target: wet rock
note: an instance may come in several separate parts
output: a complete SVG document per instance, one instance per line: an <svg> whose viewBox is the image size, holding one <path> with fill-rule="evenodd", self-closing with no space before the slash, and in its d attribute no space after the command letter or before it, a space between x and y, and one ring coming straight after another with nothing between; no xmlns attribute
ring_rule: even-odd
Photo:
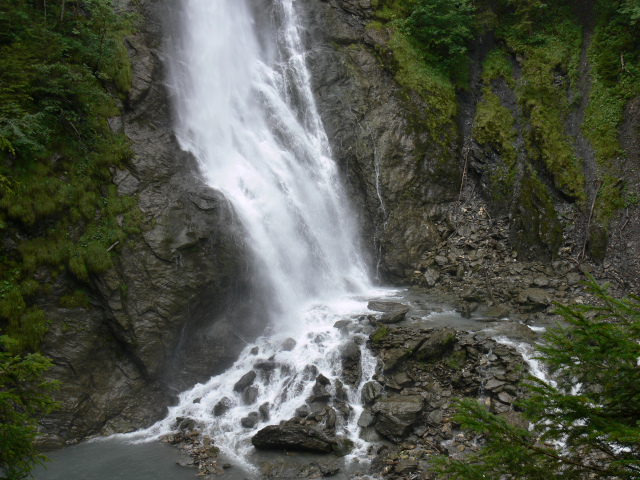
<svg viewBox="0 0 640 480"><path fill-rule="evenodd" d="M331 439L324 433L311 427L302 425L285 422L283 425L271 425L264 428L257 432L252 438L252 443L256 448L278 450L294 450L321 453L332 453L336 441Z"/></svg>
<svg viewBox="0 0 640 480"><path fill-rule="evenodd" d="M191 418L177 417L176 420L179 429L183 431L189 430L193 430L196 426L196 422L195 420Z"/></svg>
<svg viewBox="0 0 640 480"><path fill-rule="evenodd" d="M224 397L214 406L213 411L213 415L217 417L222 415L228 411L231 407L233 403L232 402L229 398L225 397Z"/></svg>
<svg viewBox="0 0 640 480"><path fill-rule="evenodd" d="M364 410L360 416L357 422L357 425L363 428L369 427L375 423L375 416L372 412L368 410Z"/></svg>
<svg viewBox="0 0 640 480"><path fill-rule="evenodd" d="M411 350L404 348L397 348L392 351L389 356L384 363L383 371L385 374L390 373L397 369L405 360L411 356Z"/></svg>
<svg viewBox="0 0 640 480"><path fill-rule="evenodd" d="M394 396L382 399L373 405L372 411L376 414L377 421L375 427L378 432L385 436L392 438L404 437L409 433L412 425L423 408L423 398L418 395L409 395L407 396Z"/></svg>
<svg viewBox="0 0 640 480"><path fill-rule="evenodd" d="M440 358L453 347L455 340L455 330L448 328L442 328L433 332L414 354L415 358L420 361L432 361Z"/></svg>
<svg viewBox="0 0 640 480"><path fill-rule="evenodd" d="M368 309L376 311L383 312L383 315L380 317L379 322L389 324L397 323L404 320L405 316L409 309L407 306L396 302L372 301L368 303Z"/></svg>
<svg viewBox="0 0 640 480"><path fill-rule="evenodd" d="M305 404L299 407L295 410L295 415L296 417L305 418L311 414L311 410L309 406Z"/></svg>
<svg viewBox="0 0 640 480"><path fill-rule="evenodd" d="M437 271L430 268L427 268L423 275L424 278L427 286L431 288L435 286L440 278L440 275Z"/></svg>
<svg viewBox="0 0 640 480"><path fill-rule="evenodd" d="M333 326L335 328L340 329L348 327L352 322L349 320L340 320L336 322L335 322Z"/></svg>
<svg viewBox="0 0 640 480"><path fill-rule="evenodd" d="M257 375L255 371L250 371L241 377L241 378L234 386L233 391L240 393L244 391L248 387L252 385Z"/></svg>
<svg viewBox="0 0 640 480"><path fill-rule="evenodd" d="M546 291L539 288L528 288L520 293L517 298L517 302L521 304L531 304L537 306L547 306L551 304L552 300L550 295Z"/></svg>
<svg viewBox="0 0 640 480"><path fill-rule="evenodd" d="M259 413L257 412L252 412L248 414L248 416L241 419L241 423L242 427L247 428L253 428L259 421Z"/></svg>
<svg viewBox="0 0 640 480"><path fill-rule="evenodd" d="M259 406L258 411L260 415L262 421L268 421L270 418L270 407L268 402L266 402Z"/></svg>
<svg viewBox="0 0 640 480"><path fill-rule="evenodd" d="M259 361L254 364L254 368L259 369L257 370L271 371L276 369L280 366L277 362L269 360L265 360L263 361Z"/></svg>
<svg viewBox="0 0 640 480"><path fill-rule="evenodd" d="M359 346L353 342L351 342L341 348L340 352L342 367L342 378L347 385L355 386L359 384L362 374L360 361L361 353Z"/></svg>
<svg viewBox="0 0 640 480"><path fill-rule="evenodd" d="M249 386L243 391L242 395L242 399L245 405L250 405L256 402L259 392L258 388L255 386Z"/></svg>
<svg viewBox="0 0 640 480"><path fill-rule="evenodd" d="M362 401L365 405L369 405L373 404L376 399L379 398L383 391L383 386L379 382L375 381L371 381L364 384L363 386L361 395Z"/></svg>
<svg viewBox="0 0 640 480"><path fill-rule="evenodd" d="M333 449L333 453L339 456L343 456L348 455L352 451L354 447L354 443L349 439L345 437L338 437L332 445Z"/></svg>
<svg viewBox="0 0 640 480"><path fill-rule="evenodd" d="M281 348L284 351L292 351L295 347L297 343L295 339L294 339L290 337L283 341Z"/></svg>
<svg viewBox="0 0 640 480"><path fill-rule="evenodd" d="M258 355L259 353L259 347L255 346L250 350L250 354L253 355Z"/></svg>
<svg viewBox="0 0 640 480"><path fill-rule="evenodd" d="M414 459L401 459L395 467L395 473L402 475L412 473L418 471L419 467L418 461Z"/></svg>
<svg viewBox="0 0 640 480"><path fill-rule="evenodd" d="M413 380L408 376L406 372L400 372L396 373L393 377L393 379L397 385L401 387L405 387L410 386L413 382Z"/></svg>
<svg viewBox="0 0 640 480"><path fill-rule="evenodd" d="M511 310L508 306L504 305L496 305L487 311L486 314L487 316L495 318L506 318L510 315L511 311Z"/></svg>
<svg viewBox="0 0 640 480"><path fill-rule="evenodd" d="M335 410L333 408L329 408L327 412L326 421L326 425L327 429L332 430L335 428L337 417Z"/></svg>

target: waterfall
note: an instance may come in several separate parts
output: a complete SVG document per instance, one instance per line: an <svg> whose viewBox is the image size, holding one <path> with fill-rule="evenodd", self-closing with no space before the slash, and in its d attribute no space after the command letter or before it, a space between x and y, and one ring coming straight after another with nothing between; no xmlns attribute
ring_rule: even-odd
<svg viewBox="0 0 640 480"><path fill-rule="evenodd" d="M341 374L340 350L345 341L355 341L361 350L361 383L347 387L348 398L354 405L352 414L337 420L340 433L351 437L361 449L356 424L361 386L374 374L376 362L365 346L367 337L363 331L351 331L348 336L333 327L335 321L368 313L366 296L380 294L372 289L358 243L358 236L313 96L293 0L270 0L263 8L248 0L183 0L180 15L181 25L168 59L170 83L177 118L176 133L182 148L194 154L209 185L223 192L246 227L264 285L272 295L269 330L253 344L247 346L231 369L180 395L179 405L172 407L166 419L136 435L149 439L173 430L177 416L195 419L204 431L215 439L217 446L240 462L252 448L249 439L263 426L291 418L310 395L317 372L335 381ZM233 386L248 372L256 371L257 400L247 402ZM240 420L266 404L269 411L255 428L242 428ZM216 416L211 411L223 402L226 412ZM267 369L256 366L270 361Z"/></svg>
<svg viewBox="0 0 640 480"><path fill-rule="evenodd" d="M347 291L362 291L369 283L345 197L313 97L297 20L292 0L276 0L267 9L268 21L260 23L254 19L255 3L242 0L185 0L183 5L179 37L169 59L170 81L177 118L176 132L181 146L196 157L209 185L223 192L236 209L250 236L250 243L261 266L263 284L274 295L271 315L276 326L297 320L290 315L311 300L334 297ZM260 26L268 31L256 31Z"/></svg>

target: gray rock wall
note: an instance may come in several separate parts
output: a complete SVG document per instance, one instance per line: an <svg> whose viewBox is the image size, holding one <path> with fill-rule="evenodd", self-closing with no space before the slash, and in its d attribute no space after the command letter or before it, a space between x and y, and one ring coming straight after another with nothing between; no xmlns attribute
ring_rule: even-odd
<svg viewBox="0 0 640 480"><path fill-rule="evenodd" d="M364 248L368 251L372 266L376 264L381 281L405 282L418 267L424 253L437 244L440 239L433 220L442 217L445 207L455 200L460 184L461 169L455 154L457 147L455 140L443 145L433 137L443 132L431 132L418 117L431 108L421 97L402 88L380 59L386 49L385 38L365 28L373 13L368 0L339 0L321 1L305 0L299 4L308 28L306 40L310 51L306 60L311 73L318 106L333 149L333 155L343 172L364 237ZM451 121L449 136L456 139L456 124Z"/></svg>
<svg viewBox="0 0 640 480"><path fill-rule="evenodd" d="M147 425L162 417L174 393L225 369L233 362L247 339L254 337L263 327L253 314L260 297L252 285L251 258L244 241L243 229L225 198L204 184L194 158L180 150L172 129L172 117L161 59L163 29L161 17L168 14L165 2L137 1L145 22L140 32L126 40L134 75L132 88L123 106L121 117L110 119L111 128L124 132L130 140L135 157L126 168L112 172L119 193L135 196L143 215L141 235L130 237L110 271L93 279L90 294L91 308L64 309L45 299L40 303L51 321L41 350L56 363L49 375L61 381L61 390L55 395L62 407L43 421L41 446L56 446L91 434L127 431ZM63 291L75 282L69 276L60 276L54 288Z"/></svg>

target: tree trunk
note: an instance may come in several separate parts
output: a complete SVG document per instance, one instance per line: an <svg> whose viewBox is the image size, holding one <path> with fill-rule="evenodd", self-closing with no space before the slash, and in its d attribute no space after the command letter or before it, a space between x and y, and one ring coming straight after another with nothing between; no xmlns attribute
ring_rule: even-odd
<svg viewBox="0 0 640 480"><path fill-rule="evenodd" d="M64 18L65 2L65 0L61 0L61 6L60 21L62 22Z"/></svg>

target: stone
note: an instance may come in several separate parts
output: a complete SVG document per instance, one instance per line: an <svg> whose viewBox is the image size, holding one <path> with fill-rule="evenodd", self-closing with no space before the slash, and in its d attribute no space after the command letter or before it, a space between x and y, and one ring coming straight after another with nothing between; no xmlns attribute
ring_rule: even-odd
<svg viewBox="0 0 640 480"><path fill-rule="evenodd" d="M297 343L295 339L294 339L290 337L283 341L281 348L284 351L292 351L295 347Z"/></svg>
<svg viewBox="0 0 640 480"><path fill-rule="evenodd" d="M567 283L569 286L573 286L577 284L578 284L581 278L580 274L573 272L571 272L566 275Z"/></svg>
<svg viewBox="0 0 640 480"><path fill-rule="evenodd" d="M415 472L419 470L419 465L418 460L414 459L406 458L408 459L403 459L399 460L397 465L395 467L395 473L403 475Z"/></svg>
<svg viewBox="0 0 640 480"><path fill-rule="evenodd" d="M419 361L432 361L440 359L443 356L452 348L455 341L455 331L450 328L442 328L431 333L414 354L414 357Z"/></svg>
<svg viewBox="0 0 640 480"><path fill-rule="evenodd" d="M369 410L364 410L360 416L357 422L357 426L364 428L368 427L374 424L375 422L375 415Z"/></svg>
<svg viewBox="0 0 640 480"><path fill-rule="evenodd" d="M248 387L252 385L257 375L255 371L250 371L241 377L241 378L234 386L233 391L240 393L244 391Z"/></svg>
<svg viewBox="0 0 640 480"><path fill-rule="evenodd" d="M383 386L379 382L375 381L369 381L363 385L361 393L361 399L363 404L368 405L373 404L376 399L379 398L383 391Z"/></svg>
<svg viewBox="0 0 640 480"><path fill-rule="evenodd" d="M378 321L382 323L390 324L397 323L404 320L405 316L409 309L410 308L405 305L395 302L370 301L368 304L368 309L376 311L383 312L383 314Z"/></svg>
<svg viewBox="0 0 640 480"><path fill-rule="evenodd" d="M412 384L413 380L408 376L406 372L401 371L396 373L393 377L393 379L396 383L398 385L401 387L406 387Z"/></svg>
<svg viewBox="0 0 640 480"><path fill-rule="evenodd" d="M245 405L250 405L256 402L259 392L258 388L255 386L248 386L242 393L242 399Z"/></svg>
<svg viewBox="0 0 640 480"><path fill-rule="evenodd" d="M250 354L253 355L258 355L259 353L259 347L255 346L250 350Z"/></svg>
<svg viewBox="0 0 640 480"><path fill-rule="evenodd" d="M488 317L499 318L506 318L510 316L511 310L508 306L504 305L496 305L487 311L486 314Z"/></svg>
<svg viewBox="0 0 640 480"><path fill-rule="evenodd" d="M424 273L423 276L428 287L432 288L436 285L440 278L440 274L435 270L430 268L427 268Z"/></svg>
<svg viewBox="0 0 640 480"><path fill-rule="evenodd" d="M338 456L345 456L349 454L353 449L355 445L349 438L343 437L337 437L332 445L332 449L334 454Z"/></svg>
<svg viewBox="0 0 640 480"><path fill-rule="evenodd" d="M417 418L423 407L424 401L422 397L418 395L413 395L401 396L397 395L390 397L384 398L380 400L373 405L372 410L376 415L376 430L383 435L392 439L405 436L410 432L412 424Z"/></svg>
<svg viewBox="0 0 640 480"><path fill-rule="evenodd" d="M327 412L326 423L326 428L330 430L331 430L335 429L335 425L337 420L337 416L335 411L333 408L329 407Z"/></svg>
<svg viewBox="0 0 640 480"><path fill-rule="evenodd" d="M297 424L285 422L283 425L270 425L258 431L252 438L251 442L257 448L261 449L305 451L319 453L332 453L335 442L330 439L326 434L314 428Z"/></svg>
<svg viewBox="0 0 640 480"><path fill-rule="evenodd" d="M258 411L260 415L260 417L262 421L268 421L270 418L270 407L268 402L266 402L259 406Z"/></svg>
<svg viewBox="0 0 640 480"><path fill-rule="evenodd" d="M213 411L213 415L217 417L221 416L229 410L233 404L233 403L229 398L225 397L224 397L214 406Z"/></svg>
<svg viewBox="0 0 640 480"><path fill-rule="evenodd" d="M335 322L333 326L335 328L340 329L348 327L352 322L349 320L340 320L336 322Z"/></svg>
<svg viewBox="0 0 640 480"><path fill-rule="evenodd" d="M538 287L545 287L549 286L549 279L545 276L538 276L534 278L533 283Z"/></svg>
<svg viewBox="0 0 640 480"><path fill-rule="evenodd" d="M524 417L522 413L516 412L511 410L497 415L510 425L514 427L524 429L528 431L530 426L530 422Z"/></svg>
<svg viewBox="0 0 640 480"><path fill-rule="evenodd" d="M311 414L311 410L309 406L305 404L296 409L295 412L295 416L301 418L305 418Z"/></svg>
<svg viewBox="0 0 640 480"><path fill-rule="evenodd" d="M362 373L360 361L361 355L360 347L354 342L349 342L340 349L340 357L342 365L342 378L345 384L354 386L359 385Z"/></svg>
<svg viewBox="0 0 640 480"><path fill-rule="evenodd" d="M241 419L241 423L242 427L247 428L252 428L256 426L259 421L259 413L257 412L252 412L248 414L248 416Z"/></svg>
<svg viewBox="0 0 640 480"><path fill-rule="evenodd" d="M488 380L484 386L485 389L489 391L493 391L506 384L506 382L498 380L494 378Z"/></svg>
<svg viewBox="0 0 640 480"><path fill-rule="evenodd" d="M531 304L536 305L547 306L551 304L552 300L550 295L546 291L539 288L528 288L520 293L517 298L517 302L521 304Z"/></svg>

